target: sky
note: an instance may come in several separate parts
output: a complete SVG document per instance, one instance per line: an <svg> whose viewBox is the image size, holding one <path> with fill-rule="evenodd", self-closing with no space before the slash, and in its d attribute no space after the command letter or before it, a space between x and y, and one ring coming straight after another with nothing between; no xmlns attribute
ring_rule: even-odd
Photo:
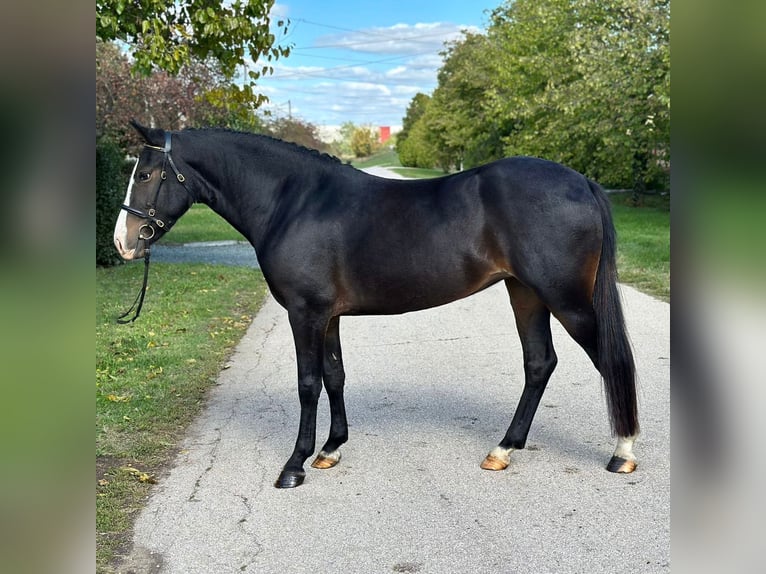
<svg viewBox="0 0 766 574"><path fill-rule="evenodd" d="M442 62L439 52L444 50L444 42L461 38L461 30L484 31L489 20L487 11L501 4L501 0L389 0L385 2L326 0L285 0L276 3L272 11L272 24L281 19L290 19L288 34L277 35L279 44L291 46L291 55L273 63L274 73L259 80L258 86L271 100L265 107L276 117L292 116L319 126L336 126L349 121L357 125L390 126L394 129L400 126L408 105L416 92L431 93L436 86L436 73Z"/></svg>

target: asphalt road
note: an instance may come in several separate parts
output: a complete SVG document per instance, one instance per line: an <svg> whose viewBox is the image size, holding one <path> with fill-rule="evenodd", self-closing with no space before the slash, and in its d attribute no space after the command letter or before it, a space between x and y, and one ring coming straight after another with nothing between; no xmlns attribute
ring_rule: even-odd
<svg viewBox="0 0 766 574"><path fill-rule="evenodd" d="M151 247L151 257L153 262L174 263L212 263L224 265L258 268L258 263L254 249L248 242L240 241L213 241L174 245L165 245L159 242Z"/></svg>
<svg viewBox="0 0 766 574"><path fill-rule="evenodd" d="M206 409L190 429L172 469L159 482L136 524L133 550L119 571L141 573L446 573L664 573L670 571L669 305L623 286L624 305L640 378L640 404L643 432L635 448L639 466L632 475L613 475L604 469L613 449L602 386L585 353L552 321L559 362L532 426L527 449L513 453L511 466L503 472L482 471L478 464L505 433L523 386L521 350L503 284L438 309L390 317L348 317L340 320L347 376L346 401L351 433L340 463L330 470L307 469L306 482L297 489L277 490L272 485L295 442L299 414L293 344L285 311L272 299L267 300L212 390ZM325 395L319 402L318 441L321 445L330 424Z"/></svg>

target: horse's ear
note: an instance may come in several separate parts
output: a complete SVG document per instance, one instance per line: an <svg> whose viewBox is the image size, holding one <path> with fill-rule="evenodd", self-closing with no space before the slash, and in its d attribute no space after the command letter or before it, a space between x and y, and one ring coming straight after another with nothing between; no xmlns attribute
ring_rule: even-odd
<svg viewBox="0 0 766 574"><path fill-rule="evenodd" d="M141 136L147 144L160 147L164 145L164 130L160 129L146 127L137 122L135 119L131 119L130 123L133 127Z"/></svg>

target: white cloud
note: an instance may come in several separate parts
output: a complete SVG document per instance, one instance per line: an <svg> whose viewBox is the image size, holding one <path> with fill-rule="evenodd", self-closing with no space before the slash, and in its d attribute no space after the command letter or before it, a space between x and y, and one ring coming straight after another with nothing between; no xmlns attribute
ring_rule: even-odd
<svg viewBox="0 0 766 574"><path fill-rule="evenodd" d="M350 32L326 35L318 38L315 43L314 47L337 47L359 52L382 54L415 54L429 51L436 52L442 49L445 42L459 39L462 35L462 31L465 27L449 23L438 23L397 24L386 28L376 27ZM477 27L467 27L470 32L480 32Z"/></svg>
<svg viewBox="0 0 766 574"><path fill-rule="evenodd" d="M270 16L272 19L285 18L289 15L289 7L285 4L275 3L272 7L270 11Z"/></svg>
<svg viewBox="0 0 766 574"><path fill-rule="evenodd" d="M393 90L394 93L400 95L408 95L414 96L417 92L421 91L420 86L413 86L401 85L399 86L395 86Z"/></svg>
<svg viewBox="0 0 766 574"><path fill-rule="evenodd" d="M386 76L391 77L395 77L402 74L408 70L409 69L405 66L398 66L386 72Z"/></svg>
<svg viewBox="0 0 766 574"><path fill-rule="evenodd" d="M391 91L386 85L366 82L362 83L358 82L351 82L346 84L346 86L349 90L361 93L367 93L376 92L382 95L387 96L391 95Z"/></svg>

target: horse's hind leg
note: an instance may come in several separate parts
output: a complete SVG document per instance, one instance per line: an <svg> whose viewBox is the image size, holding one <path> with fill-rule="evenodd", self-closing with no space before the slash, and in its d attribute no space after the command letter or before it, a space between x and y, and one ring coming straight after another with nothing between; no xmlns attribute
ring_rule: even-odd
<svg viewBox="0 0 766 574"><path fill-rule="evenodd" d="M514 311L518 332L522 343L525 377L525 383L521 398L511 423L503 440L487 456L480 466L487 470L501 470L506 468L510 461L510 455L513 450L524 448L531 424L549 379L555 368L557 359L553 346L550 325L550 311L533 291L515 279L507 279L506 284Z"/></svg>
<svg viewBox="0 0 766 574"><path fill-rule="evenodd" d="M597 370L601 370L599 366L599 357L597 337L597 321L595 313L588 305L584 304L564 306L554 309L554 314L570 335L587 353ZM636 458L633 452L633 445L638 436L638 431L633 434L625 432L625 436L618 435L615 450L607 466L608 471L618 473L631 473L637 468Z"/></svg>
<svg viewBox="0 0 766 574"><path fill-rule="evenodd" d="M325 348L323 364L323 376L324 384L329 400L331 419L329 437L311 466L320 469L325 469L334 466L341 458L339 447L348 440L348 428L343 394L345 379L339 330L339 316L330 319L325 340Z"/></svg>

